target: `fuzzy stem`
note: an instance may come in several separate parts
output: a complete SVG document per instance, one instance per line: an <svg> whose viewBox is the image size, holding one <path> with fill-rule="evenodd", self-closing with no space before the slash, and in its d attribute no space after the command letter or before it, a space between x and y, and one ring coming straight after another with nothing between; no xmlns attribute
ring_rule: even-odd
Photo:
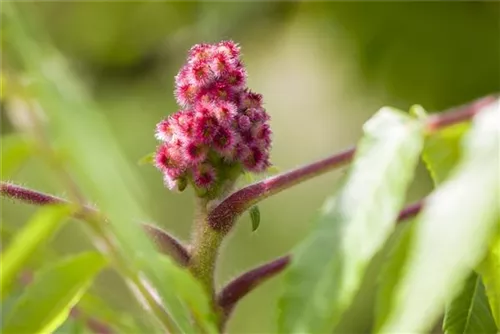
<svg viewBox="0 0 500 334"><path fill-rule="evenodd" d="M181 265L185 266L189 260L189 253L182 243L162 229L151 224L143 223L141 226L155 244L160 252L171 256ZM0 195L29 204L40 206L54 204L69 204L70 202L65 199L10 183L1 181L0 184ZM75 219L86 220L92 217L101 215L96 209L88 206L83 206L81 210L74 215Z"/></svg>
<svg viewBox="0 0 500 334"><path fill-rule="evenodd" d="M207 222L207 200L197 198L196 209L193 230L190 259L188 267L191 272L202 284L208 293L213 297L215 292L214 289L214 277L216 261L219 249L223 239L223 234L211 227Z"/></svg>
<svg viewBox="0 0 500 334"><path fill-rule="evenodd" d="M208 220L209 224L215 229L226 233L230 230L235 219L252 206L266 198L278 193L297 184L349 163L353 157L355 152L355 148L351 148L327 158L269 178L250 185L237 191L230 195L209 213Z"/></svg>
<svg viewBox="0 0 500 334"><path fill-rule="evenodd" d="M355 152L355 148L352 148L327 158L255 183L241 189L230 195L209 213L208 220L209 224L215 229L227 233L229 232L237 218L244 212L257 203L268 197L278 193L295 185L302 182L323 174L341 166L351 161ZM432 133L444 127L469 120L479 112L486 106L496 101L499 97L492 95L477 100L467 105L451 109L441 113L430 116L425 120L427 133Z"/></svg>
<svg viewBox="0 0 500 334"><path fill-rule="evenodd" d="M170 255L176 262L182 266L187 266L190 258L190 255L188 251L182 244L179 240L162 229L154 225L146 223L141 224L142 229L146 232L149 237L154 243L159 251L164 254Z"/></svg>
<svg viewBox="0 0 500 334"><path fill-rule="evenodd" d="M286 269L291 262L292 256L289 254L280 257L244 273L239 276L227 284L218 294L216 299L219 307L222 311L223 317L220 322L222 330L227 320L237 303L250 292L271 278L277 275ZM425 201L421 200L406 207L400 212L396 223L400 223L408 219L417 216L422 208Z"/></svg>
<svg viewBox="0 0 500 334"><path fill-rule="evenodd" d="M291 255L285 255L270 262L250 270L236 278L226 285L217 295L217 303L222 310L224 319L220 322L224 326L225 321L230 315L236 304L251 291L260 285L268 279L282 272L288 265L291 259Z"/></svg>

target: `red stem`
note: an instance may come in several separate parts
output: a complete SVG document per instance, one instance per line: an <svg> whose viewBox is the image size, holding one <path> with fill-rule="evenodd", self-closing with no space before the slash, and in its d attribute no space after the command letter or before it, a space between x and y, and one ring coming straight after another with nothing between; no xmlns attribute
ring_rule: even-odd
<svg viewBox="0 0 500 334"><path fill-rule="evenodd" d="M190 258L190 255L188 251L182 244L179 240L174 237L167 232L154 225L143 223L142 226L143 230L147 233L150 238L155 244L160 252L166 254L170 255L182 266L187 266Z"/></svg>
<svg viewBox="0 0 500 334"><path fill-rule="evenodd" d="M219 306L222 310L222 318L220 322L221 332L223 332L226 322L237 303L251 291L272 277L273 277L283 271L288 265L291 259L291 255L285 255L270 262L255 268L241 275L229 283L221 290L217 296L216 301Z"/></svg>
<svg viewBox="0 0 500 334"><path fill-rule="evenodd" d="M349 163L353 157L355 152L355 148L351 148L335 155L281 174L266 179L250 185L235 192L230 195L209 213L208 221L212 228L221 231L228 232L232 226L233 221L240 215L256 203L261 201L294 185L302 182L320 174Z"/></svg>
<svg viewBox="0 0 500 334"><path fill-rule="evenodd" d="M244 273L227 284L217 295L217 303L222 308L223 316L221 323L222 329L224 326L226 321L237 303L251 291L269 279L280 273L287 268L291 260L291 255L288 254L271 261ZM403 221L416 216L421 210L424 204L423 200L405 207L399 214L397 221L399 223Z"/></svg>
<svg viewBox="0 0 500 334"><path fill-rule="evenodd" d="M499 97L498 95L492 95L490 96L484 97L474 101L472 103L447 110L447 111L429 116L426 122L426 127L429 132L433 132L438 130L444 127L452 125L458 123L470 120L484 108L490 104L494 103Z"/></svg>
<svg viewBox="0 0 500 334"><path fill-rule="evenodd" d="M211 227L219 231L227 233L232 227L238 216L257 203L270 196L278 193L297 184L329 171L350 162L353 157L356 149L352 148L324 159L275 176L250 185L239 190L230 195L211 211L208 216L208 221ZM491 95L477 100L467 105L451 109L447 111L427 117L426 128L428 132L433 132L450 125L469 120L486 106L496 101L498 96Z"/></svg>
<svg viewBox="0 0 500 334"><path fill-rule="evenodd" d="M179 240L172 236L167 232L156 226L145 223L144 222L141 226L155 244L160 252L172 256L180 265L185 266L188 262L190 257L189 253ZM40 206L42 205L59 204L70 204L67 200L61 198L9 183L1 182L0 185L0 194L3 196L21 201L27 203ZM90 215L98 214L97 210L89 206L85 206L82 211L75 214L75 218L81 219L83 220Z"/></svg>

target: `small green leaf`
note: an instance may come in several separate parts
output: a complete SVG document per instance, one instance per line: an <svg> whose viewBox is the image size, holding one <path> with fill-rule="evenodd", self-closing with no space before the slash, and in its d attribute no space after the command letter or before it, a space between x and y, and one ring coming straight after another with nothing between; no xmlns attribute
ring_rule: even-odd
<svg viewBox="0 0 500 334"><path fill-rule="evenodd" d="M414 105L410 107L409 113L413 116L420 120L425 120L428 116L428 115L424 108L420 105Z"/></svg>
<svg viewBox="0 0 500 334"><path fill-rule="evenodd" d="M252 232L256 231L258 228L260 224L261 215L260 214L260 210L258 206L254 206L250 208L249 212L251 220L252 226Z"/></svg>
<svg viewBox="0 0 500 334"><path fill-rule="evenodd" d="M272 175L280 173L280 168L274 165L271 165L271 166L267 168L266 173Z"/></svg>
<svg viewBox="0 0 500 334"><path fill-rule="evenodd" d="M423 160L435 184L438 184L444 181L460 159L461 157L461 145L460 145L463 135L470 129L470 124L464 123L460 123L440 130L432 134L426 139L423 155Z"/></svg>
<svg viewBox="0 0 500 334"><path fill-rule="evenodd" d="M138 160L138 164L141 165L155 164L154 163L154 159L155 153L153 152L144 156Z"/></svg>
<svg viewBox="0 0 500 334"><path fill-rule="evenodd" d="M57 329L67 318L71 309L76 303L91 283L96 274L105 266L106 261L103 256L95 252L90 252L70 257L59 261L51 266L44 269L35 275L34 281L28 286L6 319L5 326L1 332L5 334L15 334L50 333Z"/></svg>
<svg viewBox="0 0 500 334"><path fill-rule="evenodd" d="M279 316L279 331L283 333L325 333L330 332L354 298L369 262L380 249L394 228L398 213L404 202L406 192L414 173L423 144L423 130L420 122L398 111L388 108L384 108L364 125L364 135L359 144L354 160L344 184L336 198L330 199L326 204L320 221L309 237L293 252L292 261L285 279L285 291L280 303L282 312Z"/></svg>
<svg viewBox="0 0 500 334"><path fill-rule="evenodd" d="M12 135L1 136L2 147L1 152L1 170L0 172L2 181L3 180L9 179L28 159L33 152L33 145L27 140L22 136L18 134L12 134Z"/></svg>
<svg viewBox="0 0 500 334"><path fill-rule="evenodd" d="M17 233L9 246L1 255L2 269L0 275L0 294L2 298L6 296L10 287L20 271L37 249L53 235L62 224L65 218L69 216L73 210L70 206L50 206L40 209L39 211L21 231Z"/></svg>
<svg viewBox="0 0 500 334"><path fill-rule="evenodd" d="M497 331L488 303L483 284L480 276L473 272L466 281L462 290L459 294L446 309L443 326L443 330L445 334L474 334L478 333L489 334L495 334Z"/></svg>
<svg viewBox="0 0 500 334"><path fill-rule="evenodd" d="M478 270L482 277L485 286L486 292L495 321L498 328L500 331L500 234L497 232L497 237L494 239L485 259L478 268ZM500 226L497 222L497 227Z"/></svg>
<svg viewBox="0 0 500 334"><path fill-rule="evenodd" d="M253 174L249 172L245 171L243 172L246 183L252 183L256 180Z"/></svg>
<svg viewBox="0 0 500 334"><path fill-rule="evenodd" d="M474 119L471 130L464 137L460 161L441 185L427 198L424 208L415 224L411 242L412 244L403 274L400 276L390 300L392 307L379 332L384 333L412 332L417 333L428 331L438 318L447 302L456 296L472 269L476 267L486 254L489 242L494 234L499 217L498 208L499 178L498 167L500 163L499 150L500 128L497 123L500 118L500 106L498 102L482 110Z"/></svg>

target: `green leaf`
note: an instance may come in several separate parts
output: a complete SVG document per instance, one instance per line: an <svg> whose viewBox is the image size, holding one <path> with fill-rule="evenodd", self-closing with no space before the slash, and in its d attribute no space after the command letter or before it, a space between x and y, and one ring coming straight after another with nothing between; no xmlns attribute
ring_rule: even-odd
<svg viewBox="0 0 500 334"><path fill-rule="evenodd" d="M381 269L380 275L378 279L378 287L376 295L376 301L375 312L376 316L375 323L375 329L379 328L386 319L391 309L391 296L393 295L398 279L404 271L404 267L411 245L411 239L414 228L414 218L413 220L406 222L396 240L388 251L386 260Z"/></svg>
<svg viewBox="0 0 500 334"><path fill-rule="evenodd" d="M462 156L460 161L443 184L429 196L423 209L415 225L412 238L412 245L404 272L400 277L393 294L389 297L392 307L379 332L383 333L392 332L425 332L433 325L443 310L445 303L456 295L472 269L476 267L485 255L489 241L494 234L497 222L499 218L498 209L499 178L498 167L500 163L499 152L499 144L500 128L497 123L500 118L500 107L497 103L490 107L483 109L474 119L471 131L464 137Z"/></svg>
<svg viewBox="0 0 500 334"><path fill-rule="evenodd" d="M369 262L380 249L394 228L398 213L404 202L405 193L414 173L423 144L423 136L421 123L398 111L388 108L383 108L370 120L364 125L364 135L359 144L354 160L344 184L336 198L327 201L321 218L310 236L293 252L292 261L285 279L285 292L280 302L279 331L289 333L323 333L330 332L355 296Z"/></svg>
<svg viewBox="0 0 500 334"><path fill-rule="evenodd" d="M436 186L444 181L456 166L462 155L461 148L461 142L465 133L470 129L470 124L466 123L460 123L455 125L442 129L431 135L426 141L424 149L423 160L431 175ZM448 312L459 312L456 304L447 307L445 318L445 323L443 328L450 328L447 332L454 333L460 332L456 326L450 326L449 320L446 324L446 318L454 320L454 314L449 315ZM500 272L500 261L496 272L486 270L486 275L493 283L499 275L494 273ZM495 298L496 295L500 295L500 281L499 279L498 294L489 289L491 295L490 302L493 298L492 309L499 299ZM471 330L462 329L461 333L472 332L475 327ZM485 269L492 263L487 260L485 262ZM469 280L466 284L472 284ZM481 287L481 292L485 288ZM461 293L467 293L467 291Z"/></svg>
<svg viewBox="0 0 500 334"><path fill-rule="evenodd" d="M68 317L64 323L59 327L52 334L87 334L93 333L93 332L86 328L86 324L84 320L85 319L78 318L74 318Z"/></svg>
<svg viewBox="0 0 500 334"><path fill-rule="evenodd" d="M425 120L428 116L428 115L424 108L420 105L414 105L410 107L409 113L413 116L420 120Z"/></svg>
<svg viewBox="0 0 500 334"><path fill-rule="evenodd" d="M150 153L144 156L140 159L139 159L138 163L139 165L143 165L154 164L154 159L155 153L153 152Z"/></svg>
<svg viewBox="0 0 500 334"><path fill-rule="evenodd" d="M78 309L82 311L86 315L100 320L112 327L118 333L140 333L146 331L128 314L126 314L115 309L108 304L98 296L87 291L82 297L78 303Z"/></svg>
<svg viewBox="0 0 500 334"><path fill-rule="evenodd" d="M162 254L158 253L154 258L155 262L160 267L165 278L165 284L170 284L172 289L178 296L182 296L184 301L192 312L195 321L198 326L208 333L218 333L217 329L210 324L216 323L216 316L212 313L211 302L202 286L191 274L191 273L179 267L170 265L172 262L170 258ZM194 332L200 332L198 330Z"/></svg>
<svg viewBox="0 0 500 334"><path fill-rule="evenodd" d="M461 157L461 148L460 144L464 133L468 131L471 125L463 122L455 125L442 129L430 135L426 140L423 153L423 160L435 184L442 183L453 169Z"/></svg>
<svg viewBox="0 0 500 334"><path fill-rule="evenodd" d="M274 175L280 173L280 168L274 165L271 166L266 169L266 173L269 175Z"/></svg>
<svg viewBox="0 0 500 334"><path fill-rule="evenodd" d="M481 274L486 290L486 294L498 329L500 330L500 233L497 233L497 237L494 239L485 259L478 268L478 272ZM497 222L497 229L500 225Z"/></svg>
<svg viewBox="0 0 500 334"><path fill-rule="evenodd" d="M23 137L17 134L1 136L2 147L1 152L1 170L0 172L2 181L3 180L9 179L28 159L33 152L33 145Z"/></svg>
<svg viewBox="0 0 500 334"><path fill-rule="evenodd" d="M122 255L133 272L139 272L156 290L173 324L171 330L189 333L200 331L192 327L191 312L202 312L197 309L192 310L184 295L173 289L164 273L165 268L161 268L156 261L157 250L136 222L149 220L143 209L144 201L144 190L134 170L130 165L113 134L104 114L91 99L80 81L76 78L68 63L49 43L43 29L36 25L36 17L20 11L14 3L5 3L2 9L8 26L8 37L12 47L28 77L33 80L30 88L49 120L47 133L53 143L57 138L60 149L66 153L65 165L70 170L85 197L93 200L106 215ZM215 331L216 327L214 322L199 324L205 332ZM172 260L166 259L164 265L170 270L188 270L179 268ZM211 306L206 296L206 307ZM163 321L164 326L168 328L167 322ZM192 282L192 277L186 279Z"/></svg>
<svg viewBox="0 0 500 334"><path fill-rule="evenodd" d="M260 210L258 206L254 206L250 208L249 212L251 220L252 226L252 232L256 231L258 228L260 224L260 220L261 218L260 214Z"/></svg>
<svg viewBox="0 0 500 334"><path fill-rule="evenodd" d="M1 250L6 246L6 244L10 243L15 233L14 229L11 228L7 226L8 224L4 221L2 221L0 225L0 245L2 249Z"/></svg>
<svg viewBox="0 0 500 334"><path fill-rule="evenodd" d="M10 334L18 334L47 333L52 332L60 326L68 316L71 309L78 301L81 296L91 283L96 274L105 266L106 262L105 258L96 252L89 252L64 259L58 262L36 274L34 280L26 289L24 293L17 302L10 314L7 315L5 325L1 333Z"/></svg>
<svg viewBox="0 0 500 334"><path fill-rule="evenodd" d="M459 294L446 309L443 326L443 330L445 334L462 334L466 333L471 334L482 333L486 334L488 333L495 334L497 331L488 303L483 284L480 277L474 271L466 281L462 290Z"/></svg>
<svg viewBox="0 0 500 334"><path fill-rule="evenodd" d="M57 230L62 224L65 218L69 216L73 210L70 206L49 206L41 209L29 222L23 229L17 233L9 246L1 255L2 269L0 273L0 296L5 297L8 293L10 287L22 268L29 260L41 245L49 239Z"/></svg>

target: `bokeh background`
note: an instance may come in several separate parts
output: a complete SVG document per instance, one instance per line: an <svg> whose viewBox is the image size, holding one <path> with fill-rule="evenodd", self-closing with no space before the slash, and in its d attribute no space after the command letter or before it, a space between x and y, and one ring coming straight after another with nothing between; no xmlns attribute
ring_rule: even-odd
<svg viewBox="0 0 500 334"><path fill-rule="evenodd" d="M155 148L154 127L158 121L177 110L173 94L173 78L184 62L187 50L195 43L232 39L240 43L249 74L248 87L264 96L265 106L272 119L273 139L272 162L282 171L326 156L354 144L360 136L363 123L382 106L389 105L406 110L413 104L420 104L433 113L500 90L500 6L498 2L169 2L76 2L37 2L20 4L23 13L36 16L56 47L69 59L74 70L89 89L103 111L129 161L140 175L147 197L147 209L153 222L188 240L193 206L193 194L189 190L181 194L170 193L163 185L160 173L150 166L138 166L137 161ZM311 227L324 200L334 193L343 172L337 171L300 185L265 201L260 205L262 222L257 232L251 233L249 217L243 217L225 245L217 275L218 283L222 284L243 271L287 252L302 239ZM259 288L240 303L229 325L229 333L273 333L276 315L276 303L281 290L281 276ZM362 294L337 331L342 333L365 332L370 325L373 289L376 278L376 266L367 276ZM35 157L14 177L14 181L48 192L65 195L50 169ZM120 279L112 273L104 273L93 289L117 308L133 309L137 307ZM86 235L76 223L65 227L54 241L54 248L61 253L75 252L91 247ZM34 208L2 200L2 223L11 228L19 228L33 212ZM420 167L408 196L409 202L424 196L432 186L424 169ZM16 60L9 52L9 44L2 40L2 68L16 67ZM1 134L15 131L2 110Z"/></svg>

